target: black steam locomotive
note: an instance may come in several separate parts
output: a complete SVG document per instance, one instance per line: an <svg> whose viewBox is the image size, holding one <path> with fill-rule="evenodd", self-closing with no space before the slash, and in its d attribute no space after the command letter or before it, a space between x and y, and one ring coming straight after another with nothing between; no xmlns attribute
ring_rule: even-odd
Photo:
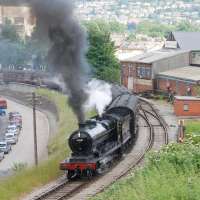
<svg viewBox="0 0 200 200"><path fill-rule="evenodd" d="M115 159L121 157L126 150L133 145L137 135L137 128L136 124L137 119L136 115L137 109L137 98L131 94L127 93L127 94L120 95L109 105L104 114L100 117L98 116L86 121L84 124L80 124L79 129L72 134L69 139L69 145L72 151L71 157L63 161L60 165L60 169L66 171L68 179L72 179L76 177L80 177L84 176L89 177L95 174L100 174L105 172L105 171Z"/></svg>

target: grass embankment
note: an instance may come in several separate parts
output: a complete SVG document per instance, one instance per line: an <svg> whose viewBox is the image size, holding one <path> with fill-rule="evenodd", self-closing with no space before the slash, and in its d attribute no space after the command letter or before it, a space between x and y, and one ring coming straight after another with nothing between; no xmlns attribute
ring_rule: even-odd
<svg viewBox="0 0 200 200"><path fill-rule="evenodd" d="M67 156L70 152L67 146L67 137L73 130L77 128L77 121L70 107L66 103L67 99L62 95L55 92L50 91L46 90L38 90L39 94L47 97L56 104L59 114L59 125L58 131L54 138L52 138L49 144L49 155L50 155L48 160L40 164L37 168L33 167L33 168L26 169L17 173L16 175L9 178L0 182L0 200L14 200L33 190L34 187L38 187L47 183L52 180L56 179L61 173L59 169L59 162ZM16 155L19 156L21 155Z"/></svg>
<svg viewBox="0 0 200 200"><path fill-rule="evenodd" d="M171 144L165 147L159 152L150 153L146 159L146 166L142 169L137 170L136 172L124 180L119 181L114 184L105 191L94 198L91 199L96 200L101 200L105 199L110 200L200 200L200 140L197 140L197 132L200 136L200 125L199 121L194 121L192 122L188 122L186 126L187 138L184 144Z"/></svg>
<svg viewBox="0 0 200 200"><path fill-rule="evenodd" d="M188 120L186 123L186 137L191 139L196 143L200 143L200 120Z"/></svg>

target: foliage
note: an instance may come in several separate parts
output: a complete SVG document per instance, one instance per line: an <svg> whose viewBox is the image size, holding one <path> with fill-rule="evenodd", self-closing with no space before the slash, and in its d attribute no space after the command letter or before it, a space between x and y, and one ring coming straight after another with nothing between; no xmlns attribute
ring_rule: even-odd
<svg viewBox="0 0 200 200"><path fill-rule="evenodd" d="M2 25L1 34L2 39L6 39L10 41L15 42L20 40L20 38L16 30L15 26L11 24L11 22L7 19L6 19L4 24Z"/></svg>
<svg viewBox="0 0 200 200"><path fill-rule="evenodd" d="M19 172L25 170L27 167L27 163L14 163L12 169L14 172Z"/></svg>
<svg viewBox="0 0 200 200"><path fill-rule="evenodd" d="M186 122L186 137L193 141L193 143L200 143L200 122L199 120L195 120L191 121L190 120Z"/></svg>
<svg viewBox="0 0 200 200"><path fill-rule="evenodd" d="M96 78L104 80L111 82L119 82L120 78L120 66L116 57L115 56L115 49L114 44L111 40L109 26L102 21L97 20L86 24L87 30L88 30L89 50L87 54L88 60L91 65Z"/></svg>
<svg viewBox="0 0 200 200"><path fill-rule="evenodd" d="M177 23L176 30L177 31L181 31L192 32L196 32L200 31L200 28L197 26L187 21L184 21L180 22L178 25Z"/></svg>
<svg viewBox="0 0 200 200"><path fill-rule="evenodd" d="M50 155L48 160L41 163L39 165L36 169L35 167L24 169L26 170L19 171L13 176L4 181L0 181L0 200L13 200L17 199L26 193L31 192L34 188L45 184L56 178L61 175L59 168L59 162L69 155L70 151L67 145L67 138L70 133L76 128L76 119L71 109L67 104L67 100L66 97L56 92L45 90L39 90L38 92L39 94L47 97L55 103L58 109L59 113L59 117L58 128L57 132L50 142L48 147Z"/></svg>
<svg viewBox="0 0 200 200"><path fill-rule="evenodd" d="M110 21L109 23L108 21L109 28L111 33L124 33L125 32L127 28L126 25L123 24L116 21Z"/></svg>
<svg viewBox="0 0 200 200"><path fill-rule="evenodd" d="M126 39L126 41L131 42L131 41L135 41L136 39L136 34L134 33L130 33Z"/></svg>
<svg viewBox="0 0 200 200"><path fill-rule="evenodd" d="M200 199L200 192L199 188L200 180L200 144L193 144L193 141L187 140L185 144L171 144L165 147L159 152L153 152L148 155L146 165L143 169L139 169L133 174L127 178L118 182L114 184L103 193L92 199L99 200L107 199L110 200L120 199L127 200L156 200L154 199L161 200L187 200L189 199L196 200Z"/></svg>
<svg viewBox="0 0 200 200"><path fill-rule="evenodd" d="M151 37L166 37L169 33L175 29L175 27L171 25L166 25L156 22L146 21L142 21L144 22L139 23L136 30L137 33L142 33L147 35Z"/></svg>
<svg viewBox="0 0 200 200"><path fill-rule="evenodd" d="M151 37L167 37L170 32L175 31L180 31L191 32L200 31L200 28L194 24L189 22L190 21L183 21L179 23L173 25L163 24L159 22L149 21L144 21L140 23L139 23L136 30L137 33L141 33L147 35Z"/></svg>
<svg viewBox="0 0 200 200"><path fill-rule="evenodd" d="M200 96L200 86L196 86L195 89L195 93L196 91L197 96Z"/></svg>
<svg viewBox="0 0 200 200"><path fill-rule="evenodd" d="M15 66L15 67L20 65L24 65L29 59L28 52L27 52L25 47L22 43L16 42L12 42L8 40L2 40L0 43L0 62L3 68L4 67Z"/></svg>

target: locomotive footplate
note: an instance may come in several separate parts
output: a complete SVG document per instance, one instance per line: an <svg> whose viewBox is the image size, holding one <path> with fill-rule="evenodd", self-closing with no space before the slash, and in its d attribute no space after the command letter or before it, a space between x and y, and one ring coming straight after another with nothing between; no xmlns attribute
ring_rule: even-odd
<svg viewBox="0 0 200 200"><path fill-rule="evenodd" d="M79 159L75 158L77 159L69 158L71 159L68 159L60 163L60 169L63 170L75 170L79 169L81 171L89 169L92 170L96 170L96 162L94 160L90 159L81 158Z"/></svg>

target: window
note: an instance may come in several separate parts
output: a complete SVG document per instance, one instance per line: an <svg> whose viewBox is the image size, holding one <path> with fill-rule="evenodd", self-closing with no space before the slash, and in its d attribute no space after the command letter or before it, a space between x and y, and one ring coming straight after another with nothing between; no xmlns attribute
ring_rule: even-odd
<svg viewBox="0 0 200 200"><path fill-rule="evenodd" d="M184 104L184 111L189 111L189 105L188 104Z"/></svg>
<svg viewBox="0 0 200 200"><path fill-rule="evenodd" d="M151 79L151 68L147 67L140 66L142 67L137 67L137 77L138 77L142 79Z"/></svg>
<svg viewBox="0 0 200 200"><path fill-rule="evenodd" d="M24 24L24 18L22 17L15 17L14 19L14 23L17 24Z"/></svg>

